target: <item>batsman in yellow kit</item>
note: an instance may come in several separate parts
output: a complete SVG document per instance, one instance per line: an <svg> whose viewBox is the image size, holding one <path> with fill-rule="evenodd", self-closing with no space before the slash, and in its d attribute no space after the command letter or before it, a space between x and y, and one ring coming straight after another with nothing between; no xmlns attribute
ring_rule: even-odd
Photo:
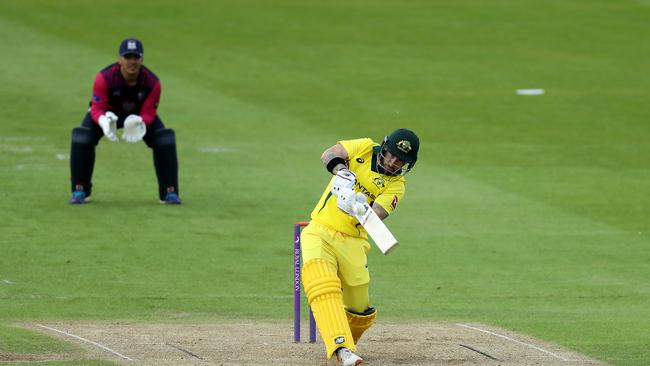
<svg viewBox="0 0 650 366"><path fill-rule="evenodd" d="M359 365L364 360L355 353L360 337L374 323L377 312L371 305L368 292L370 279L367 262L367 254L370 249L367 233L355 217L367 209L372 209L382 220L395 210L405 193L405 176L415 165L419 148L419 139L413 131L406 129L399 129L384 138L381 145L368 138L340 141L324 151L321 157L324 166L333 176L311 215L311 222L301 233L301 249L303 261L302 282L319 331L324 342L328 359L335 354L344 366Z"/></svg>

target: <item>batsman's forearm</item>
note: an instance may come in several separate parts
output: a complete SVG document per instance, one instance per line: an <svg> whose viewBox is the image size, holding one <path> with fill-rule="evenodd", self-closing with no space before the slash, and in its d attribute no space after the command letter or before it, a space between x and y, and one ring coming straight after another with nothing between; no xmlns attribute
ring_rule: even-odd
<svg viewBox="0 0 650 366"><path fill-rule="evenodd" d="M332 174L336 174L340 169L347 168L347 162L348 156L346 151L341 144L337 144L324 151L321 156L321 160L326 169L332 173Z"/></svg>
<svg viewBox="0 0 650 366"><path fill-rule="evenodd" d="M330 163L334 161L335 162L337 162L333 159L339 158L340 160L336 159L339 161L343 161L343 162L339 162L335 165L333 166L331 170L332 174L336 174L339 170L347 167L344 163L344 160L339 156L333 153L327 153L329 154L325 155L321 158L323 163L326 168L327 169Z"/></svg>
<svg viewBox="0 0 650 366"><path fill-rule="evenodd" d="M371 207L373 210L382 221L389 215L388 213L381 205L373 203Z"/></svg>

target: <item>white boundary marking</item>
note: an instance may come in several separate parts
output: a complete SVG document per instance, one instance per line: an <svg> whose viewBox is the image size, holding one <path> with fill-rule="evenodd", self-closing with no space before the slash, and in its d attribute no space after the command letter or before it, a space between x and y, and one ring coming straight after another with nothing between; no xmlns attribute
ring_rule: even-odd
<svg viewBox="0 0 650 366"><path fill-rule="evenodd" d="M533 96L541 95L545 94L545 90L543 89L517 89L516 92L516 94L520 95Z"/></svg>
<svg viewBox="0 0 650 366"><path fill-rule="evenodd" d="M130 361L134 360L113 350L96 342L86 339L82 337L53 328L39 324L36 326L46 329L60 333L77 339L91 344L101 348L113 354Z"/></svg>
<svg viewBox="0 0 650 366"><path fill-rule="evenodd" d="M540 351L546 353L563 361L568 362L569 360L563 357L534 345L519 341L515 339L486 330L474 327L464 324L457 323L456 325L462 327L471 329L492 335L514 342Z"/></svg>

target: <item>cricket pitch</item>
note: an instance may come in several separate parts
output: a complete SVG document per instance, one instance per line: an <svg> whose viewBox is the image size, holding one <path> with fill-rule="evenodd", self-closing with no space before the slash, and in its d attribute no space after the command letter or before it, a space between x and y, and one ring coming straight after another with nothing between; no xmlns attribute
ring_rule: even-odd
<svg viewBox="0 0 650 366"><path fill-rule="evenodd" d="M302 330L303 343L294 344L292 323L263 323L243 320L229 323L197 324L156 324L121 322L61 322L23 323L19 326L46 334L80 345L85 353L84 358L107 360L127 365L337 365L335 359L326 361L323 344L318 336L316 344L306 343L308 332L305 326ZM365 360L363 365L483 365L516 366L527 365L568 366L607 365L553 344L534 339L528 336L480 324L464 324L445 322L393 323L379 322L364 334L356 352ZM79 359L79 355L9 355L0 353L0 361L24 361L26 356L32 361Z"/></svg>

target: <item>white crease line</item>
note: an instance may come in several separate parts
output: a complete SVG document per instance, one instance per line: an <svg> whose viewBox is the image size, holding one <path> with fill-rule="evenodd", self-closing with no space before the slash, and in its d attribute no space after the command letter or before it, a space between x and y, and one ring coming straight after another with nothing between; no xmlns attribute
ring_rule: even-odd
<svg viewBox="0 0 650 366"><path fill-rule="evenodd" d="M53 359L51 360L43 360L29 361L23 360L5 361L0 361L0 363L13 363L11 364L18 363L45 363L61 361L65 361L66 360L61 360Z"/></svg>
<svg viewBox="0 0 650 366"><path fill-rule="evenodd" d="M502 338L509 340L514 342L540 351L546 353L563 361L567 362L569 360L565 358L546 350L528 343L522 342L509 337L485 330L474 327L464 324L457 323L456 325L459 326L471 329L496 336Z"/></svg>
<svg viewBox="0 0 650 366"><path fill-rule="evenodd" d="M96 342L83 338L79 336L49 327L39 324L37 324L37 326L43 328L63 334L80 340L94 345L103 349L120 357L130 361L134 360L113 350Z"/></svg>

